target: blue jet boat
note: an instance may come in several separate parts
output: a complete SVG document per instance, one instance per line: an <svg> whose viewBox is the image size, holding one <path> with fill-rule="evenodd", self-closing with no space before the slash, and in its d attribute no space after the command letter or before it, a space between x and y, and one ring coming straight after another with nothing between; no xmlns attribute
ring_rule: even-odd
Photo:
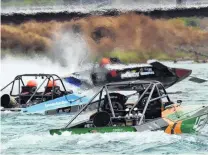
<svg viewBox="0 0 208 155"><path fill-rule="evenodd" d="M52 74L22 74L24 75L19 75L14 78L15 79L1 89L1 92L10 89L9 94L3 94L1 97L1 111L13 111L25 113L35 113L50 114L71 113L76 112L89 101L89 97L75 93L71 90L67 91L65 86L62 80L58 75Z"/></svg>

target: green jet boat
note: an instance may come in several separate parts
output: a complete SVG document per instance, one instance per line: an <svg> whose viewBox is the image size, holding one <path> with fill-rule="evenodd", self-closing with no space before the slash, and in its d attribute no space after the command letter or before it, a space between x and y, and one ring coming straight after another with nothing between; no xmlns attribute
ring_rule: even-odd
<svg viewBox="0 0 208 155"><path fill-rule="evenodd" d="M156 81L139 81L133 81L114 83L110 83L103 86L92 98L68 123L64 128L56 129L51 129L50 132L51 135L60 135L66 132L73 134L99 133L118 132L137 132L162 130L166 133L170 134L174 134L191 133L198 132L208 124L208 106L181 106L182 101L178 99L177 103L172 102L169 97L164 87L160 82Z"/></svg>

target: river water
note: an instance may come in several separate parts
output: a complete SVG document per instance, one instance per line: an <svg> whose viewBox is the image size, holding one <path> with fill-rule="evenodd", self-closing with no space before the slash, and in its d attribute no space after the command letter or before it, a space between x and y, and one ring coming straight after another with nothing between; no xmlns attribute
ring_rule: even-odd
<svg viewBox="0 0 208 155"><path fill-rule="evenodd" d="M174 154L208 154L208 125L198 134L168 135L161 131L154 132L132 133L111 133L101 134L97 133L93 134L77 135L71 135L51 136L49 133L49 129L63 127L69 120L71 116L67 115L58 116L28 115L18 113L2 112L1 115L1 154L39 154L43 155L50 154L104 154L102 155L111 154L168 154L166 155ZM186 79L179 83L168 89L169 92L182 91L182 94L173 95L169 96L175 101L178 99L182 99L184 105L208 105L208 82L201 84L192 83ZM181 64L165 63L170 66L187 68L193 70L193 76L195 76L208 79L208 64L191 64L185 63ZM7 77L8 72L2 72L4 78ZM7 67L6 66L3 62L3 67ZM2 84L2 78L1 80L1 86Z"/></svg>

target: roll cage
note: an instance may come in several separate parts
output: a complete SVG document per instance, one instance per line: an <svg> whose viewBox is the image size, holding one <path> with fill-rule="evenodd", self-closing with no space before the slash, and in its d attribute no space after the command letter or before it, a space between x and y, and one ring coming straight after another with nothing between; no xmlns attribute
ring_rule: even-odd
<svg viewBox="0 0 208 155"><path fill-rule="evenodd" d="M41 83L32 94L28 95L24 95L24 96L28 96L30 98L27 101L27 103L29 103L33 97L39 97L40 101L43 101L45 95L46 89L44 89L44 92L40 94L39 92L38 94L38 90L43 86L45 82L47 82L46 87L51 79L53 82L54 83L57 81L60 81L60 87L62 87L64 92L68 92L67 91L64 85L62 80L58 75L54 74L23 74L21 75L17 75L14 79L13 81L12 81L0 90L2 91L11 85L10 96L17 97L18 97L19 103L20 103L22 97L21 92L21 88L22 86L26 86L24 81L23 78L26 77L34 77L36 80L38 77L42 77L40 78L44 80ZM50 96L48 96L50 99L54 99L55 95L54 91L55 89L55 87L53 83L52 90L52 92ZM16 82L18 85L18 94L14 94L14 89Z"/></svg>
<svg viewBox="0 0 208 155"><path fill-rule="evenodd" d="M127 111L124 111L128 114L131 114L135 107L138 105L145 95L147 95L147 99L143 108L139 121L139 125L142 124L147 108L150 103L151 102L165 98L166 98L169 104L173 104L172 103L164 87L160 82L156 81L145 81L137 80L135 81L130 81L122 82L110 83L103 86L91 99L73 118L69 121L65 128L71 127L75 126L72 123L75 119L91 105L93 104L97 104L96 111L99 112L101 108L101 104L102 100L104 100L102 96L105 92L106 94L106 95L110 109L111 119L120 119L121 117L115 115L115 111L112 104L112 100L109 92L114 90L119 91L131 91L133 90L137 92L127 96L129 97L132 95L139 95L139 97L136 103ZM154 92L157 92L158 95L156 97L152 97ZM97 98L98 96L98 100L94 100Z"/></svg>

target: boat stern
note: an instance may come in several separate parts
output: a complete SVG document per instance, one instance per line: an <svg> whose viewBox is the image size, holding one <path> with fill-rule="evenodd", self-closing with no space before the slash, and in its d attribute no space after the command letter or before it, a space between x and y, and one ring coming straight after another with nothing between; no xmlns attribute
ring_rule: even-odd
<svg viewBox="0 0 208 155"><path fill-rule="evenodd" d="M192 71L193 70L178 68L172 68L172 69L177 77L178 78L177 82L184 80L186 78L191 75Z"/></svg>

